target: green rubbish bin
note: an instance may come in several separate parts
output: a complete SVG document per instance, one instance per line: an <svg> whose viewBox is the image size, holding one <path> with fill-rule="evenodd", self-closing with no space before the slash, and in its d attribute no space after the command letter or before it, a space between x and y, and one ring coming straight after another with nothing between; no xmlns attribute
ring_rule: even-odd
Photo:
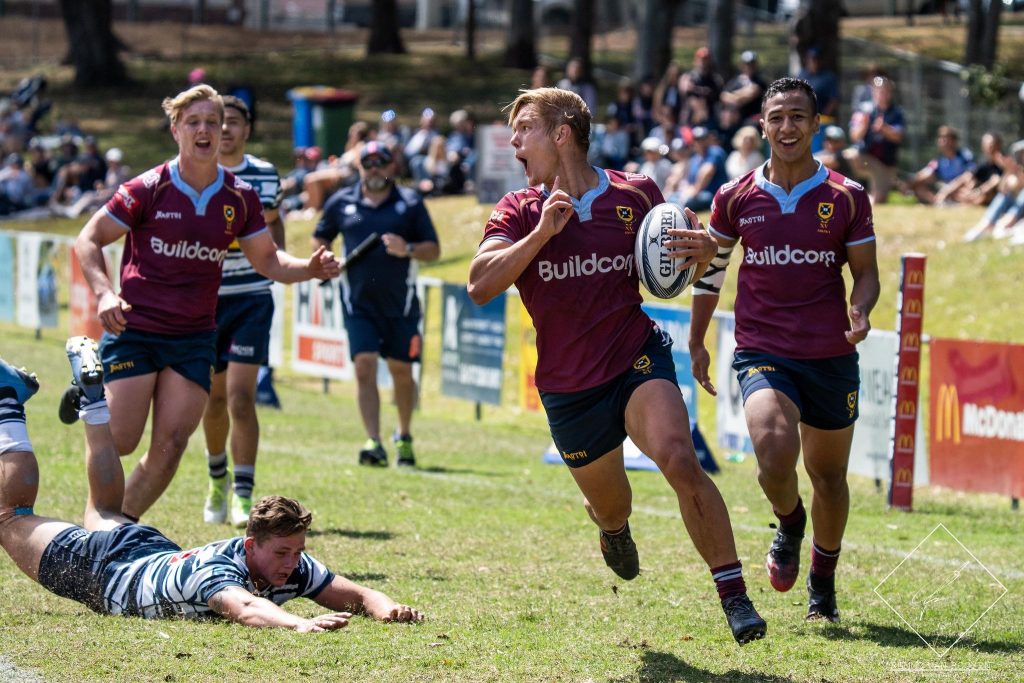
<svg viewBox="0 0 1024 683"><path fill-rule="evenodd" d="M354 121L354 111L358 96L355 92L327 86L305 86L292 89L286 94L293 105L293 146L298 147L319 146L324 155L341 155L344 151L348 130Z"/></svg>

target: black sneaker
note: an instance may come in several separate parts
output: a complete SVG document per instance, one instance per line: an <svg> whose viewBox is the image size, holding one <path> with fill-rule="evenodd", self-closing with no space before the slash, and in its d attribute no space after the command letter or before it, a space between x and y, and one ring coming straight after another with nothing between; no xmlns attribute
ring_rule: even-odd
<svg viewBox="0 0 1024 683"><path fill-rule="evenodd" d="M795 584L799 573L800 557L800 548L803 537L786 533L782 529L778 529L772 544L766 556L766 567L771 585L776 591L783 592L789 591Z"/></svg>
<svg viewBox="0 0 1024 683"><path fill-rule="evenodd" d="M71 384L64 392L61 398L58 410L58 415L61 422L67 425L74 424L79 418L80 403L82 392L80 388L75 384Z"/></svg>
<svg viewBox="0 0 1024 683"><path fill-rule="evenodd" d="M387 467L388 463L388 459L387 454L380 442L374 439L368 439L364 446L359 452L359 465Z"/></svg>
<svg viewBox="0 0 1024 683"><path fill-rule="evenodd" d="M91 405L106 404L103 383L103 368L99 356L98 347L95 341L85 336L76 336L68 339L66 343L66 351L72 371L72 382L62 396L58 412L60 420L66 424L72 424L79 419L79 410Z"/></svg>
<svg viewBox="0 0 1024 683"><path fill-rule="evenodd" d="M397 466L402 467L414 467L416 463L412 445L412 436L402 438L396 434L394 440L397 456Z"/></svg>
<svg viewBox="0 0 1024 683"><path fill-rule="evenodd" d="M808 609L806 621L826 620L837 624L840 620L840 616L836 601L836 594L834 584L834 578L825 580L813 581L809 574L807 581L808 597Z"/></svg>
<svg viewBox="0 0 1024 683"><path fill-rule="evenodd" d="M603 530L600 531L600 547L606 564L621 578L625 580L633 580L639 573L639 560L636 546L631 536L628 521L622 531L616 534L611 534Z"/></svg>
<svg viewBox="0 0 1024 683"><path fill-rule="evenodd" d="M737 643L743 645L754 640L765 638L767 627L766 623L757 612L748 596L744 593L727 598L721 603L727 618L728 624Z"/></svg>

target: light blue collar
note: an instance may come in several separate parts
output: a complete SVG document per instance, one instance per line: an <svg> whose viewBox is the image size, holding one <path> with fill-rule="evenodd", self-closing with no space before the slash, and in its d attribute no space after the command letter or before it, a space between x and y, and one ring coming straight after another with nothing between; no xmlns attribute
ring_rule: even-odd
<svg viewBox="0 0 1024 683"><path fill-rule="evenodd" d="M819 160L817 171L810 177L796 185L788 195L783 188L767 180L764 174L768 160L755 171L755 184L760 188L775 198L779 204L781 213L785 214L794 213L799 200L806 194L828 179L828 170Z"/></svg>
<svg viewBox="0 0 1024 683"><path fill-rule="evenodd" d="M593 203L609 186L609 180L605 170L596 166L592 166L593 170L598 174L598 182L597 186L587 191L578 201L575 197L570 197L575 213L578 218L581 222L590 220L592 216L591 208ZM545 186L542 190L545 197L549 195L549 189Z"/></svg>
<svg viewBox="0 0 1024 683"><path fill-rule="evenodd" d="M218 165L216 180L205 188L199 193L181 178L179 167L179 158L175 157L169 164L172 183L179 191L192 201L197 216L205 215L207 205L212 198L222 187L224 179L224 169Z"/></svg>

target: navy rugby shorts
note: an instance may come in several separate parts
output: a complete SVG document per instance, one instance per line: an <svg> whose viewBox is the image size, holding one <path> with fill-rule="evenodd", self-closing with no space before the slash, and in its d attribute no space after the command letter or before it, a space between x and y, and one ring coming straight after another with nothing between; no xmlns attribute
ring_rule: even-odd
<svg viewBox="0 0 1024 683"><path fill-rule="evenodd" d="M678 386L671 350L673 341L669 335L658 328L654 328L644 345L637 353L631 367L616 377L596 387L576 392L559 393L540 391L540 397L545 409L552 437L564 462L571 468L581 467L592 462L621 445L627 436L625 425L625 409L632 394L642 383L656 379L665 379Z"/></svg>
<svg viewBox="0 0 1024 683"><path fill-rule="evenodd" d="M269 357L269 342L274 310L274 302L269 290L258 294L226 296L218 298L216 317L216 361L214 367L215 373L224 372L229 362L257 365L265 365Z"/></svg>
<svg viewBox="0 0 1024 683"><path fill-rule="evenodd" d="M187 379L201 386L206 392L210 391L212 370L215 360L216 331L211 331L178 336L127 329L118 336L104 332L99 347L104 369L104 381L109 382L128 377L155 373L169 367Z"/></svg>
<svg viewBox="0 0 1024 683"><path fill-rule="evenodd" d="M97 612L106 613L110 611L104 600L104 593L108 583L118 569L140 558L164 552L177 552L182 549L153 527L135 524L124 524L111 530L89 532L80 526L71 526L58 533L45 549L40 560L39 583L54 594L77 601ZM134 613L129 605L124 605L121 612Z"/></svg>
<svg viewBox="0 0 1024 683"><path fill-rule="evenodd" d="M812 427L825 430L843 429L853 424L859 415L859 391L860 379L858 363L859 356L856 352L839 357L820 359L789 359L756 351L736 350L732 367L737 373L744 403L753 392L763 388L775 389L786 395L799 408L802 422Z"/></svg>
<svg viewBox="0 0 1024 683"><path fill-rule="evenodd" d="M422 341L419 330L419 317L349 316L345 316L344 323L349 339L351 358L355 358L356 354L365 352L378 353L383 357L409 363L421 361Z"/></svg>

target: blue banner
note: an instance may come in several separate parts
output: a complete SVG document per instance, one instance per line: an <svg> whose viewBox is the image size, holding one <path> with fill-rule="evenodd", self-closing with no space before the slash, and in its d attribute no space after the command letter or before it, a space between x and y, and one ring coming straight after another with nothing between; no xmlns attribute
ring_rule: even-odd
<svg viewBox="0 0 1024 683"><path fill-rule="evenodd" d="M505 339L505 294L501 295L484 306L478 306L471 301L464 285L446 284L442 288L442 315L441 388L443 394L474 401L500 405Z"/></svg>
<svg viewBox="0 0 1024 683"><path fill-rule="evenodd" d="M668 333L673 340L672 355L676 372L676 377L690 417L694 422L697 418L696 403L697 392L691 369L691 359L688 348L691 314L688 308L650 303L644 303L642 307L644 311L660 328Z"/></svg>
<svg viewBox="0 0 1024 683"><path fill-rule="evenodd" d="M0 321L13 322L15 318L15 301L14 297L15 289L14 249L12 237L5 235L0 235Z"/></svg>

